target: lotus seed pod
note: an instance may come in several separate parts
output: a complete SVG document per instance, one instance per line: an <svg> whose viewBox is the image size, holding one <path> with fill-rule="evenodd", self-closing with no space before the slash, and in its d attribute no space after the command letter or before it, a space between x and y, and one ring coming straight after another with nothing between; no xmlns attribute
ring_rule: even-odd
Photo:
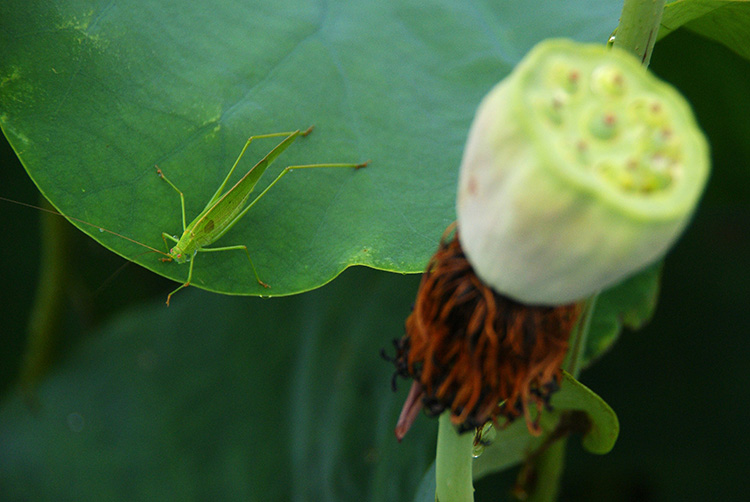
<svg viewBox="0 0 750 502"><path fill-rule="evenodd" d="M709 171L708 145L685 99L673 88L649 73L633 56L621 50L563 40L551 40L538 44L505 80L501 81L481 102L469 134L459 176L457 208L461 245L478 276L496 291L527 304L556 305L577 301L600 291L663 256L684 229L702 193Z"/></svg>

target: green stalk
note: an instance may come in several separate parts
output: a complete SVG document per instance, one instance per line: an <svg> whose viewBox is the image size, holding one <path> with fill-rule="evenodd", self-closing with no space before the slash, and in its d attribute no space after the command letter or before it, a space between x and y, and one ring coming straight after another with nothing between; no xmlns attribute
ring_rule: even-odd
<svg viewBox="0 0 750 502"><path fill-rule="evenodd" d="M557 496L563 471L567 438L563 438L555 441L540 455L536 459L534 466L535 472L533 488L525 499L525 502L551 502L557 500Z"/></svg>
<svg viewBox="0 0 750 502"><path fill-rule="evenodd" d="M20 369L19 383L28 400L33 403L33 393L37 385L46 373L54 359L58 343L59 329L62 317L68 268L67 254L69 243L70 230L69 223L58 215L45 212L41 214L41 260L36 295L28 323L27 344ZM42 198L42 206L53 210L46 201Z"/></svg>
<svg viewBox="0 0 750 502"><path fill-rule="evenodd" d="M436 465L436 501L443 502L473 502L472 468L474 435L469 433L459 434L450 419L451 411L445 411L439 418L439 426L437 442Z"/></svg>
<svg viewBox="0 0 750 502"><path fill-rule="evenodd" d="M613 45L632 53L641 60L644 66L648 66L657 36L666 0L625 0L619 24L617 28Z"/></svg>
<svg viewBox="0 0 750 502"><path fill-rule="evenodd" d="M582 368L582 364L585 353L591 319L597 302L598 294L585 301L583 307L580 318L576 324L571 334L568 351L567 355L562 367L573 376L577 378Z"/></svg>
<svg viewBox="0 0 750 502"><path fill-rule="evenodd" d="M528 490L526 502L544 502L556 500L563 471L567 438L563 437L554 441L529 460L532 465L525 465L526 472L533 472L534 485L524 487ZM597 294L584 302L580 318L573 329L570 336L568 353L562 367L576 378L581 371L590 325L598 296Z"/></svg>
<svg viewBox="0 0 750 502"><path fill-rule="evenodd" d="M466 502L473 501L473 490L471 473L473 438L471 434L458 435L450 420L450 416L447 412L440 416L436 462L436 499L440 502ZM658 32L666 0L625 0L613 45L636 55L646 67L649 63ZM534 470L536 482L529 489L527 501L551 501L556 499L563 468L566 442L564 439L555 442L539 455L530 460L534 464L526 467ZM595 304L595 297L587 302L581 320L571 336L570 352L564 366L572 375L577 376L580 372L585 349L590 320Z"/></svg>
<svg viewBox="0 0 750 502"><path fill-rule="evenodd" d="M665 0L625 0L620 20L613 45L632 53L639 58L645 67L649 64L661 21ZM541 502L556 500L564 463L565 440L559 440L536 458L532 467L536 473L537 481L529 494L528 501ZM582 318L572 334L569 353L564 366L573 376L577 377L581 370L581 365L585 349L591 316L595 307L596 297L592 297L585 306Z"/></svg>

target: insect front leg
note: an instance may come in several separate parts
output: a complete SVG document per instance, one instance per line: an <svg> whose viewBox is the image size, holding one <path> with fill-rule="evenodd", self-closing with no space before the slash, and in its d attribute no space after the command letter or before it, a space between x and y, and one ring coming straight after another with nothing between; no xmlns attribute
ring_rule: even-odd
<svg viewBox="0 0 750 502"><path fill-rule="evenodd" d="M179 242L179 240L175 237L165 232L162 232L162 238L164 242L167 252L168 254L170 250L170 246L167 242L167 238L168 239L174 242L175 244ZM172 261L172 257L168 257L164 258L161 258L161 261L164 262Z"/></svg>
<svg viewBox="0 0 750 502"><path fill-rule="evenodd" d="M166 302L167 306L169 306L170 300L172 296L180 290L184 288L189 286L191 282L193 273L194 259L197 253L197 249L193 254L193 255L189 263L189 270L187 279L185 283L181 285L170 293L168 295Z"/></svg>

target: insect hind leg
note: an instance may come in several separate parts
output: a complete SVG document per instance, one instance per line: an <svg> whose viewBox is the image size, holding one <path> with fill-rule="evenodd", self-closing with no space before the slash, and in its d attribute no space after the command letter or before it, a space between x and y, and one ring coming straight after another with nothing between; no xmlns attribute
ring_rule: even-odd
<svg viewBox="0 0 750 502"><path fill-rule="evenodd" d="M241 250L245 251L249 262L256 279L259 284L265 288L271 288L268 284L261 280L258 274L254 264L250 256L247 246L243 245L233 245L235 246L215 247L204 247L197 250L200 252L213 252L222 251Z"/></svg>

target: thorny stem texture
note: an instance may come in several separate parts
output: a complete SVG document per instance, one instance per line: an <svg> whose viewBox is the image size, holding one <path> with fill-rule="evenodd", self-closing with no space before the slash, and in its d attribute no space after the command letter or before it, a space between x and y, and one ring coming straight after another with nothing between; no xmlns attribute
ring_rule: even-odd
<svg viewBox="0 0 750 502"><path fill-rule="evenodd" d="M615 35L614 46L629 51L639 58L644 66L648 66L657 36L666 0L625 0L619 24Z"/></svg>

